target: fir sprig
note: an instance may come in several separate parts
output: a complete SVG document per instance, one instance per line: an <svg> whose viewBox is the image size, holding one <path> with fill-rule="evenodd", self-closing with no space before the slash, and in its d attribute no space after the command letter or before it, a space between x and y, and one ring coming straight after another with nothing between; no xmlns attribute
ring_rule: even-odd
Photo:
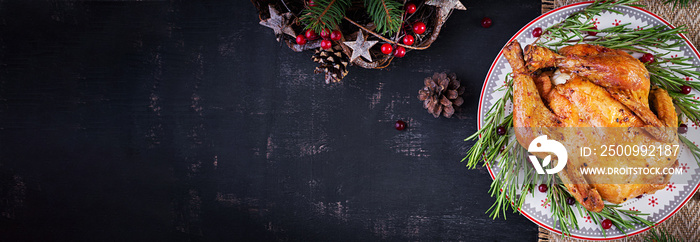
<svg viewBox="0 0 700 242"><path fill-rule="evenodd" d="M494 219L509 209L519 211L526 196L531 195L538 181L551 188L546 192L553 220L558 223L563 235L569 235L571 228L578 228L575 212L582 216L586 213L602 230L602 220L609 219L622 233L638 225L653 226L653 223L643 218L646 214L636 211L621 209L619 205L606 205L601 212L589 212L580 204L570 205L565 201L571 196L556 176L540 177L522 162L528 152L512 138L514 132L508 132L504 135L496 135L498 127L512 129L512 114L507 114L505 107L508 102L512 102L512 78L506 74L506 85L497 90L505 92L503 97L495 102L485 115L484 126L464 141L476 140L475 144L471 147L462 161L467 161L467 168L474 169L478 164L496 166L500 169L493 181L489 193L497 199L488 211ZM628 28L629 24L625 24L600 30L594 29L593 18L605 11L620 13L614 7L622 5L643 7L635 4L636 0L605 1L596 1L581 11L573 14L560 23L546 29L538 45L556 49L563 46L586 42L614 48L640 52L654 52L658 60L647 65L651 75L651 82L667 90L682 113L696 123L700 118L700 101L694 100L692 95L684 95L679 92L682 85L687 85L700 91L700 84L686 80L680 76L690 77L700 80L700 73L694 70L696 66L689 64L690 58L668 57L666 53L659 53L658 50L673 51L682 45L682 39L677 35L686 31L685 27L670 29L664 26L659 27L648 26L634 30ZM688 147L700 164L700 149L683 136L678 137ZM601 36L594 38L585 35L585 31L602 32Z"/></svg>
<svg viewBox="0 0 700 242"><path fill-rule="evenodd" d="M306 29L310 29L318 33L325 29L329 29L331 30L336 29L345 15L347 7L351 6L351 0L315 0L315 4L306 8L299 19L306 27Z"/></svg>
<svg viewBox="0 0 700 242"><path fill-rule="evenodd" d="M346 15L346 9L352 5L352 0L316 0L312 6L311 5L302 11L302 15L299 19L306 27L304 28L314 30L317 34L326 29L332 30L336 29ZM403 21L403 15L402 4L394 0L363 0L368 14L377 28L378 34L392 34L398 32Z"/></svg>
<svg viewBox="0 0 700 242"><path fill-rule="evenodd" d="M400 8L404 5L394 0L365 0L364 2L368 13L371 17L373 21L377 28L377 32L380 34L387 34L391 35L399 31L402 21L402 16L403 12Z"/></svg>

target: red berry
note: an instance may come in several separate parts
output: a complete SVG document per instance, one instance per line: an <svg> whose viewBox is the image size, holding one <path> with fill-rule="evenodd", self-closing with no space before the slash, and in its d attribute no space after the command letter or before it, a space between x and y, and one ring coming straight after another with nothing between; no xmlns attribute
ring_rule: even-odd
<svg viewBox="0 0 700 242"><path fill-rule="evenodd" d="M501 126L498 126L496 130L496 133L499 135L505 135L506 133L506 128Z"/></svg>
<svg viewBox="0 0 700 242"><path fill-rule="evenodd" d="M534 29L533 29L532 33L533 37L540 37L542 34L542 28L538 27Z"/></svg>
<svg viewBox="0 0 700 242"><path fill-rule="evenodd" d="M382 53L387 55L392 53L392 46L388 43L386 43L381 46L381 51Z"/></svg>
<svg viewBox="0 0 700 242"><path fill-rule="evenodd" d="M406 127L406 123L404 121L400 120L397 120L395 124L395 128L400 131L405 129Z"/></svg>
<svg viewBox="0 0 700 242"><path fill-rule="evenodd" d="M491 27L492 23L492 20L490 18L486 17L484 17L481 21L481 25L483 28L487 28Z"/></svg>
<svg viewBox="0 0 700 242"><path fill-rule="evenodd" d="M422 22L417 22L413 24L413 32L417 34L423 34L426 30L426 25Z"/></svg>
<svg viewBox="0 0 700 242"><path fill-rule="evenodd" d="M549 187L545 184L541 184L538 186L538 190L543 193L547 192L548 188Z"/></svg>
<svg viewBox="0 0 700 242"><path fill-rule="evenodd" d="M320 33L321 38L326 39L328 39L330 36L330 31L327 29L323 29Z"/></svg>
<svg viewBox="0 0 700 242"><path fill-rule="evenodd" d="M399 57L404 57L406 53L406 51L404 47L400 46L398 46L394 52L394 56Z"/></svg>
<svg viewBox="0 0 700 242"><path fill-rule="evenodd" d="M645 53L641 58L640 56L639 60L644 63L649 63L654 62L654 55L650 53Z"/></svg>
<svg viewBox="0 0 700 242"><path fill-rule="evenodd" d="M329 40L325 39L321 41L321 48L326 49L330 49L332 46L332 42Z"/></svg>
<svg viewBox="0 0 700 242"><path fill-rule="evenodd" d="M317 6L313 0L309 0L308 2L308 6L313 7Z"/></svg>
<svg viewBox="0 0 700 242"><path fill-rule="evenodd" d="M411 46L414 42L414 37L411 35L407 35L403 37L403 44Z"/></svg>
<svg viewBox="0 0 700 242"><path fill-rule="evenodd" d="M576 199L573 197L569 197L566 199L566 203L569 205L574 205L576 203Z"/></svg>
<svg viewBox="0 0 700 242"><path fill-rule="evenodd" d="M342 33L340 31L336 30L334 31L332 31L330 35L331 40L338 41L342 38Z"/></svg>
<svg viewBox="0 0 700 242"><path fill-rule="evenodd" d="M412 14L416 12L417 8L415 4L411 3L410 3L405 6L406 11L408 14Z"/></svg>
<svg viewBox="0 0 700 242"><path fill-rule="evenodd" d="M606 229L610 229L612 226L613 225L611 220L607 219L606 219L601 222L601 224L602 228L608 230Z"/></svg>
<svg viewBox="0 0 700 242"><path fill-rule="evenodd" d="M591 31L587 31L587 34L591 36L596 36L598 32ZM590 29L598 30L596 26L595 26Z"/></svg>
<svg viewBox="0 0 700 242"><path fill-rule="evenodd" d="M680 124L678 129L678 133L685 134L683 133L687 133L688 129L688 128L686 124Z"/></svg>
<svg viewBox="0 0 700 242"><path fill-rule="evenodd" d="M297 35L296 39L296 43L300 45L303 45L307 43L307 41L305 37L303 36L305 35L300 34L298 35Z"/></svg>
<svg viewBox="0 0 700 242"><path fill-rule="evenodd" d="M318 36L315 32L315 31L310 29L305 32L305 36L307 40L314 40L318 38Z"/></svg>
<svg viewBox="0 0 700 242"><path fill-rule="evenodd" d="M692 89L690 86L684 85L680 87L682 95L683 94L690 94L690 93Z"/></svg>

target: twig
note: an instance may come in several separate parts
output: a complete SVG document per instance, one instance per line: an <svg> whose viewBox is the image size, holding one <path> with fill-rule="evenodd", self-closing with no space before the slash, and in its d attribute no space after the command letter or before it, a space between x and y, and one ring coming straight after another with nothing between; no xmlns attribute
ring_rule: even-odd
<svg viewBox="0 0 700 242"><path fill-rule="evenodd" d="M418 50L422 50L427 49L430 45L419 47L415 47L402 44L391 40L383 36L372 31L357 23L345 16L344 19L369 33L379 38L384 41L401 46L408 49Z"/></svg>

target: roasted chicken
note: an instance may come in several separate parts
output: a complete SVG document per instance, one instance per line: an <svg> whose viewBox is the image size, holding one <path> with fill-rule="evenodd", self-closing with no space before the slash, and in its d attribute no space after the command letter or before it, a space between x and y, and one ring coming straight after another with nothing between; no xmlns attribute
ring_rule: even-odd
<svg viewBox="0 0 700 242"><path fill-rule="evenodd" d="M571 147L601 143L612 144L678 144L676 131L677 117L671 98L664 89L651 89L648 71L640 61L623 51L593 45L581 44L565 47L557 53L546 48L535 46L526 46L524 54L518 41L513 41L504 47L504 54L513 70L513 119L517 141L526 148L534 138L544 134L566 143ZM671 167L677 165L677 157L611 157L591 156L583 158L570 155L565 169L557 174L569 191L587 210L599 212L604 208L603 200L618 204L642 194L651 193L663 188L671 177L667 175L636 175L614 176L583 174L578 171L580 167L592 166L603 167ZM552 69L569 77L563 84L553 81ZM594 127L617 127L620 129L598 129ZM581 129L563 129L566 127L578 127ZM546 154L534 154L541 157Z"/></svg>

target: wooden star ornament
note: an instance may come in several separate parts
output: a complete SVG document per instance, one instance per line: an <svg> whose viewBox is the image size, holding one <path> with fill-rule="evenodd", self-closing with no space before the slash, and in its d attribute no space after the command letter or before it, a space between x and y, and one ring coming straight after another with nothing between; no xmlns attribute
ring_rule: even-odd
<svg viewBox="0 0 700 242"><path fill-rule="evenodd" d="M430 0L425 3L428 5L434 6L439 8L439 12L440 16L444 17L450 14L450 13L453 9L462 10L466 10L466 7L458 0Z"/></svg>
<svg viewBox="0 0 700 242"><path fill-rule="evenodd" d="M372 60L369 50L374 45L379 41L366 41L363 35L362 29L360 30L357 36L356 41L350 41L344 42L348 47L352 49L352 54L350 58L350 62L354 62L355 59L361 56L371 62Z"/></svg>
<svg viewBox="0 0 700 242"><path fill-rule="evenodd" d="M288 12L280 15L278 11L274 7L273 5L269 5L270 18L258 22L262 25L270 28L274 30L275 35L278 42L282 39L282 35L285 34L289 35L293 37L297 37L294 31L291 27L290 24L292 16L292 13Z"/></svg>

